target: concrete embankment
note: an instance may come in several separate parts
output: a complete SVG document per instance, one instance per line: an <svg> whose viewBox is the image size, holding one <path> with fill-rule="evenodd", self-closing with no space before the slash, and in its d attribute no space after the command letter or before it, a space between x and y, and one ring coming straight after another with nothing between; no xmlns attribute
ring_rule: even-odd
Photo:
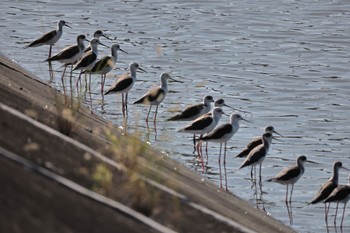
<svg viewBox="0 0 350 233"><path fill-rule="evenodd" d="M217 186L141 142L136 137L122 135L119 129L103 119L91 114L87 109L80 107L56 90L41 81L15 63L0 55L0 180L2 187L0 194L0 232L7 232L270 232L294 232L293 230L254 208L250 204L231 194L219 191Z"/></svg>

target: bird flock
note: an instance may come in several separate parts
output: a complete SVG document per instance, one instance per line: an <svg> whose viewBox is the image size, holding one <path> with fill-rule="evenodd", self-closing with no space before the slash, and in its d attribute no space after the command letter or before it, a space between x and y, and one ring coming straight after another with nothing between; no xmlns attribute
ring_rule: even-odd
<svg viewBox="0 0 350 233"><path fill-rule="evenodd" d="M98 45L109 47L99 41L101 37L109 38L101 30L97 30L91 40L87 40L85 35L77 35L76 44L67 47L52 56L52 46L56 44L63 34L63 26L71 28L67 22L59 19L56 29L45 34L25 47L25 48L49 45L49 54L46 60L51 67L51 62L57 61L63 64L64 68L61 78L63 80L67 67L71 66L71 77L73 71L80 71L76 84L78 89L82 74L89 74L89 87L91 83L91 74L101 75L101 96L114 93L122 95L122 112L124 119L128 117L128 94L136 81L136 71L146 72L138 63L132 62L129 66L129 72L118 76L108 90L104 92L106 74L113 70L117 61L117 51L126 52L120 48L120 44L112 44L111 49L111 55L104 56L98 59ZM225 104L223 99L215 100L215 108L210 108L215 99L209 95L205 95L202 103L188 107L178 114L168 119L168 121L186 121L190 123L177 132L193 134L194 153L196 150L204 173L205 167L201 143L205 142L207 147L208 142L220 143L220 147L218 161L220 169L220 188L224 190L221 168L221 154L223 149L223 162L225 167L226 161L227 142L238 132L240 120L252 123L242 117L240 113L235 112L230 115L229 122L219 125L218 124L223 114L227 115L221 107L225 106L237 110ZM335 161L333 165L333 176L323 184L308 205L324 202L324 213L327 226L330 203L336 202L334 225L336 221L339 203L343 204L343 213L340 227L343 227L346 205L350 198L350 174L348 185L338 185L340 168L350 171L339 161ZM251 178L255 183L255 189L257 180L256 167L259 166L259 182L262 183L262 164L268 153L273 139L278 140L273 134L283 137L271 126L267 126L261 136L253 139L236 157L245 159L236 171L246 167L251 166ZM294 185L305 172L304 164L307 160L306 156L302 155L297 158L296 164L283 169L279 174L265 181L286 185L285 203L291 203ZM161 73L160 78L160 85L152 88L134 103L149 105L149 109L145 120L148 122L152 106L156 106L153 122L156 123L158 107L166 97L168 91L167 80L178 81L171 77L169 73ZM228 192L227 175L225 171L225 190ZM85 47L84 41L89 42L89 46ZM291 186L289 194L289 186Z"/></svg>

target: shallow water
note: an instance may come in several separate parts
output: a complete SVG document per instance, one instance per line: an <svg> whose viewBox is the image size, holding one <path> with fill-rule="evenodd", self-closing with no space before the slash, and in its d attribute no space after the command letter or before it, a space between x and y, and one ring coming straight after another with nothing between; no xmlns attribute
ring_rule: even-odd
<svg viewBox="0 0 350 233"><path fill-rule="evenodd" d="M304 0L283 0L278 6L273 0L253 1L249 0L229 1L219 1L210 0L190 3L186 1L101 1L49 1L45 3L40 1L4 1L2 3L0 19L2 51L43 80L49 81L47 64L41 61L46 59L48 46L23 50L24 45L48 30L52 30L59 19L67 20L74 29L64 28L64 34L52 51L56 52L69 44L74 44L76 35L83 33L90 37L97 28L106 31L128 54L119 53L118 68L109 75L106 82L106 89L113 81L115 76L123 73L130 62L137 61L148 73L138 73L138 80L129 96L129 104L141 97L151 86L158 85L160 72L171 72L172 76L183 83L169 82L169 93L159 109L156 139L153 128L148 135L144 119L149 107L129 105L128 131L146 132L142 137L174 159L201 173L201 167L193 160L191 135L181 134L176 131L188 123L166 122L168 118L187 106L201 101L204 95L210 94L215 98L224 98L227 104L249 112L241 115L254 123L241 122L241 128L229 142L227 169L229 190L256 206L249 176L250 169L237 170L242 161L233 157L253 138L260 135L265 126L273 125L278 132L285 136L282 142L274 141L263 165L263 179L273 176L284 167L294 163L297 156L302 154L315 163L306 164L306 173L295 186L293 196L293 228L299 232L327 232L323 216L323 204L308 207L307 203L331 174L331 167L334 160L340 160L350 169L350 156L348 152L350 142L349 99L350 90L348 66L349 62L350 1ZM263 182L263 200L265 212L286 224L290 223L284 200L286 187L277 184ZM122 124L121 97L117 95L106 96L103 105L99 93L99 76L93 76L92 97L94 111L118 125ZM207 171L203 176L219 184L217 163L219 144L209 142L209 158ZM54 87L61 90L60 73L55 73ZM350 230L349 209L346 215L344 232ZM346 183L347 172L342 171L340 175L340 183ZM100 57L109 54L109 49L99 47ZM103 43L111 45L111 41L100 39ZM224 116L220 121L225 123L229 119ZM231 113L230 108L224 108L224 112ZM54 68L59 70L60 64L54 64ZM89 97L84 100L89 104Z"/></svg>

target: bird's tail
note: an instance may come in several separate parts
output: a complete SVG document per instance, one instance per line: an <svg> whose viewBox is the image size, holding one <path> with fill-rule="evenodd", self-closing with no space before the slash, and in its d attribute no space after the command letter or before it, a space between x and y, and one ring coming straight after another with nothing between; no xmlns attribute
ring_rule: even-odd
<svg viewBox="0 0 350 233"><path fill-rule="evenodd" d="M246 151L243 151L241 152L237 155L234 157L242 158L247 156L248 155L244 152Z"/></svg>
<svg viewBox="0 0 350 233"><path fill-rule="evenodd" d="M50 62L58 60L56 56L53 56L45 60L45 62Z"/></svg>
<svg viewBox="0 0 350 233"><path fill-rule="evenodd" d="M111 93L111 90L108 90L103 94L106 95L108 94Z"/></svg>
<svg viewBox="0 0 350 233"><path fill-rule="evenodd" d="M166 120L168 121L172 121L181 120L182 119L180 115L176 115L168 119Z"/></svg>
<svg viewBox="0 0 350 233"><path fill-rule="evenodd" d="M144 103L145 99L145 97L143 97L133 103L134 104L140 104Z"/></svg>

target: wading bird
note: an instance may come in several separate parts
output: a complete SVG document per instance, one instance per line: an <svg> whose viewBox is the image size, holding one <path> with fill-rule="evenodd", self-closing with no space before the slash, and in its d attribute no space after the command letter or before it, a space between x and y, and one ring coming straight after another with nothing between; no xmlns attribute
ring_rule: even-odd
<svg viewBox="0 0 350 233"><path fill-rule="evenodd" d="M281 184L286 185L286 197L285 201L287 204L287 202L291 203L294 185L300 178L304 173L305 169L304 164L307 160L306 156L301 155L297 159L297 164L286 168L282 170L279 174L272 178L267 180L269 182L275 182ZM291 184L291 188L289 200L288 199L288 188Z"/></svg>
<svg viewBox="0 0 350 233"><path fill-rule="evenodd" d="M221 158L222 144L224 144L224 167L226 164L226 149L227 141L229 141L232 137L239 129L239 121L242 120L249 122L249 121L243 118L240 114L236 113L232 113L230 116L230 122L225 124L223 124L217 127L212 131L210 132L205 136L199 139L199 140L204 141L208 141L219 142L220 144L220 148L218 161L219 165L221 164ZM218 167L220 167L220 188L224 188L222 186L222 179L221 166ZM227 179L227 175L225 171L225 179L226 189L228 192Z"/></svg>
<svg viewBox="0 0 350 233"><path fill-rule="evenodd" d="M150 89L145 95L138 100L133 103L136 104L146 104L150 105L148 113L147 112L146 122L148 122L149 116L152 106L152 105L156 105L156 109L154 117L154 123L156 123L156 120L158 109L159 104L164 100L168 92L167 81L169 79L175 81L168 73L162 73L160 77L161 83L161 85Z"/></svg>
<svg viewBox="0 0 350 233"><path fill-rule="evenodd" d="M67 23L67 22L63 20L59 20L57 24L57 29L44 34L39 38L28 45L24 48L32 47L36 47L46 45L50 45L48 59L51 57L52 50L52 46L59 40L62 35L63 31L63 26L65 26L71 28Z"/></svg>
<svg viewBox="0 0 350 233"><path fill-rule="evenodd" d="M122 110L124 118L128 117L127 116L127 103L128 93L133 86L136 80L136 70L140 70L144 72L147 72L141 68L138 63L132 62L129 67L130 72L122 75L118 77L117 78L116 80L105 94L106 95L112 93L121 93L122 95ZM124 95L125 93L125 97L124 99Z"/></svg>

